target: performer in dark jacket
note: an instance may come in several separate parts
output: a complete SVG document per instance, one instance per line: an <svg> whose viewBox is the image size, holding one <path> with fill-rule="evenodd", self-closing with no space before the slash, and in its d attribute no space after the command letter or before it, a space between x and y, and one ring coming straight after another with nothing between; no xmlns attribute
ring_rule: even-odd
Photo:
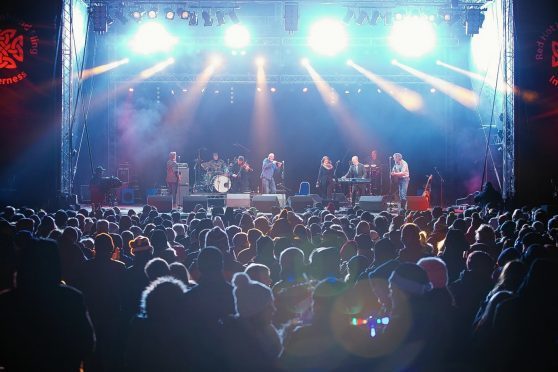
<svg viewBox="0 0 558 372"><path fill-rule="evenodd" d="M232 191L242 193L246 192L250 192L250 175L253 170L250 166L245 160L244 156L239 156L236 163L232 167L231 171L232 183Z"/></svg>
<svg viewBox="0 0 558 372"><path fill-rule="evenodd" d="M347 173L342 178L365 178L365 169L364 164L360 163L358 156L353 156L351 160L352 163ZM352 204L355 204L358 198L365 193L365 184L355 184L351 185L351 189L350 194Z"/></svg>
<svg viewBox="0 0 558 372"><path fill-rule="evenodd" d="M331 199L333 189L334 167L330 160L328 156L323 156L319 170L316 184L316 188L318 188L319 194L322 198L327 199Z"/></svg>

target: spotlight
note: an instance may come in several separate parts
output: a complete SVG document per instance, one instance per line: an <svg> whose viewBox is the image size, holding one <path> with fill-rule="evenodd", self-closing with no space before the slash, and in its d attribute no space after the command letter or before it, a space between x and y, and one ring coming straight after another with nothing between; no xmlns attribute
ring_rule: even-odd
<svg viewBox="0 0 558 372"><path fill-rule="evenodd" d="M224 41L226 46L232 49L241 49L245 48L249 45L250 41L250 34L247 28L242 25L238 24L234 24L228 28L225 32Z"/></svg>
<svg viewBox="0 0 558 372"><path fill-rule="evenodd" d="M303 93L307 93L308 92L308 88L306 87L305 86L302 90Z"/></svg>
<svg viewBox="0 0 558 372"><path fill-rule="evenodd" d="M210 61L211 66L216 67L218 67L222 65L223 61L221 56L217 55L216 55L211 58L211 63Z"/></svg>
<svg viewBox="0 0 558 372"><path fill-rule="evenodd" d="M377 93L380 94L382 93L382 90L379 88L377 88Z"/></svg>
<svg viewBox="0 0 558 372"><path fill-rule="evenodd" d="M392 12L389 11L385 13L384 18L384 25L388 26L392 24L393 22L393 17Z"/></svg>
<svg viewBox="0 0 558 372"><path fill-rule="evenodd" d="M144 13L140 10L134 10L133 12L132 10L131 16L134 20L138 22L141 21L142 17L142 13Z"/></svg>
<svg viewBox="0 0 558 372"><path fill-rule="evenodd" d="M307 67L305 66L309 66L310 62L308 58L302 58L301 61L301 65Z"/></svg>
<svg viewBox="0 0 558 372"><path fill-rule="evenodd" d="M147 16L149 19L153 19L157 18L157 12L158 14L157 8L152 8L147 12Z"/></svg>
<svg viewBox="0 0 558 372"><path fill-rule="evenodd" d="M372 15L369 21L370 24L373 25L377 25L378 22L381 17L381 15L379 11L376 10L372 12Z"/></svg>
<svg viewBox="0 0 558 372"><path fill-rule="evenodd" d="M398 11L395 15L395 21L402 21L404 17L403 13L399 12Z"/></svg>
<svg viewBox="0 0 558 372"><path fill-rule="evenodd" d="M368 18L368 14L364 10L360 10L359 13L359 14L355 22L359 25L362 25Z"/></svg>
<svg viewBox="0 0 558 372"><path fill-rule="evenodd" d="M432 94L436 93L436 89L435 88L431 88L430 91Z"/></svg>
<svg viewBox="0 0 558 372"><path fill-rule="evenodd" d="M410 57L419 57L432 51L436 44L436 33L432 23L425 19L419 18L407 18L394 24L389 35L389 43L392 49L403 56Z"/></svg>
<svg viewBox="0 0 558 372"><path fill-rule="evenodd" d="M235 11L235 9L231 9L228 14L229 14L229 17L232 23L236 24L240 23L239 19Z"/></svg>
<svg viewBox="0 0 558 372"><path fill-rule="evenodd" d="M178 16L182 19L188 19L190 15L190 14L187 10L182 8L178 8L177 11Z"/></svg>
<svg viewBox="0 0 558 372"><path fill-rule="evenodd" d="M399 62L395 59L392 59L391 62L392 65L394 65L398 63Z"/></svg>
<svg viewBox="0 0 558 372"><path fill-rule="evenodd" d="M343 18L343 22L348 24L350 22L354 15L354 11L352 9L348 8L345 17Z"/></svg>
<svg viewBox="0 0 558 372"><path fill-rule="evenodd" d="M130 92L134 92L134 88L131 87L127 90Z"/></svg>
<svg viewBox="0 0 558 372"><path fill-rule="evenodd" d="M354 63L352 59L348 59L346 62L347 65L352 66Z"/></svg>
<svg viewBox="0 0 558 372"><path fill-rule="evenodd" d="M197 26L198 24L198 18L196 13L192 11L192 12L189 13L189 26Z"/></svg>
<svg viewBox="0 0 558 372"><path fill-rule="evenodd" d="M334 19L325 18L317 22L310 28L310 32L308 40L308 45L318 54L329 56L333 56L341 52L347 48L348 44L348 34L344 24Z"/></svg>
<svg viewBox="0 0 558 372"><path fill-rule="evenodd" d="M278 90L274 87L273 87L269 90L273 93L274 93Z"/></svg>
<svg viewBox="0 0 558 372"><path fill-rule="evenodd" d="M202 18L204 21L204 26L206 27L211 26L213 25L213 21L210 15L209 11L204 10L203 12L202 10Z"/></svg>
<svg viewBox="0 0 558 372"><path fill-rule="evenodd" d="M216 13L216 18L219 26L221 26L226 23L225 20L224 12L220 10L219 9Z"/></svg>
<svg viewBox="0 0 558 372"><path fill-rule="evenodd" d="M166 8L165 11L165 18L168 20L173 20L175 18L175 14L174 10L170 8Z"/></svg>
<svg viewBox="0 0 558 372"><path fill-rule="evenodd" d="M131 39L130 44L131 49L136 53L141 54L148 54L160 52L168 52L175 46L178 41L178 39L169 33L161 23L153 22L146 22L148 23L142 24L135 36Z"/></svg>
<svg viewBox="0 0 558 372"><path fill-rule="evenodd" d="M265 59L262 57L257 57L255 61L255 62L258 67L262 67L265 63Z"/></svg>

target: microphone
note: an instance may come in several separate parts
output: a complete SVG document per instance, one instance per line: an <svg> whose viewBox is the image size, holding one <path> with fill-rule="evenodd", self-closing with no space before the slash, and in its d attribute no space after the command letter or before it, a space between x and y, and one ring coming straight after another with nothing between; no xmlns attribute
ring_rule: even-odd
<svg viewBox="0 0 558 372"><path fill-rule="evenodd" d="M180 162L181 156L179 155L177 156L178 162Z"/></svg>

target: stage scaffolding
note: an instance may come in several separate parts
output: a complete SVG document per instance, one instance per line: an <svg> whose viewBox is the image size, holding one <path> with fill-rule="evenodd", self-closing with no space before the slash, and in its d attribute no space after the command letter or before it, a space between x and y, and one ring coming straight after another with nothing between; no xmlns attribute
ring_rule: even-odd
<svg viewBox="0 0 558 372"><path fill-rule="evenodd" d="M87 9L87 5L95 2L82 0L63 0L60 52L62 68L61 84L62 102L61 136L60 153L60 194L69 195L76 192L74 181L81 142L80 137L83 137L83 124L76 119L77 107L83 97L78 88L81 82L79 78L80 59L85 55L85 45L77 45L74 34L76 31L74 27L75 7ZM515 99L514 72L514 37L513 0L501 0L503 33L503 69L505 89L502 154L503 172L503 187L502 194L505 199L512 199L516 192L515 165L515 114L514 105ZM340 7L357 8L421 6L450 7L453 1L449 0L436 0L424 1L410 0L389 2L377 0L363 1L339 2ZM170 82L188 85L195 81L197 75L188 73L178 74L161 73L146 80L147 83L161 83ZM299 85L313 83L309 76L304 74L282 74L267 76L269 84ZM368 79L359 75L326 75L322 78L332 85L373 85ZM271 37L261 38L255 37L252 43L268 46L294 46L304 42L304 38L298 36L277 38ZM212 77L211 83L234 84L256 84L255 77L251 75L238 75L216 76ZM384 77L397 83L413 85L420 85L425 83L409 75L390 75ZM109 140L109 171L116 168L116 137ZM111 78L111 89L131 81L133 76L124 74L114 74ZM459 1L460 8L480 7L485 4L486 0ZM377 39L373 40L363 38L361 47L380 46L386 42ZM126 1L121 4L133 5L137 3L171 3L163 1ZM301 0L294 3L307 4L329 3L321 0ZM258 3L275 3L280 10L286 1L267 0ZM450 47L459 42L454 39L441 40L443 45ZM213 3L223 4L223 2L207 1L198 1L205 7L211 7ZM203 43L209 44L218 42L216 38L207 37ZM235 1L230 4L247 5L249 1ZM110 130L114 130L114 120L109 120ZM116 4L110 1L95 1L96 3ZM86 27L90 26L87 19L83 21ZM85 18L89 17L87 10L84 10ZM113 110L114 100L108 109ZM181 1L172 1L174 5Z"/></svg>

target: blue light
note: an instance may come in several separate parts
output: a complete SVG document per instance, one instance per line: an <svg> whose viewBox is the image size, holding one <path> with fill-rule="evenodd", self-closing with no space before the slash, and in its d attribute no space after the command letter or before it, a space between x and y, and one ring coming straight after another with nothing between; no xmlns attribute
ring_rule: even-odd
<svg viewBox="0 0 558 372"><path fill-rule="evenodd" d="M233 24L225 31L224 42L226 46L232 49L242 49L247 47L250 43L251 38L248 29L244 26L240 24Z"/></svg>
<svg viewBox="0 0 558 372"><path fill-rule="evenodd" d="M333 56L347 49L349 37L344 24L338 20L326 18L314 23L310 29L308 40L309 47L316 53L327 56Z"/></svg>
<svg viewBox="0 0 558 372"><path fill-rule="evenodd" d="M402 56L415 58L420 57L432 51L436 44L436 33L433 24L424 18L410 16L412 17L406 17L400 21L394 23L389 36L389 41L390 47Z"/></svg>
<svg viewBox="0 0 558 372"><path fill-rule="evenodd" d="M150 54L160 52L170 52L178 42L178 38L172 35L166 30L164 26L156 22L148 22L141 25L129 44L133 52L140 54Z"/></svg>

